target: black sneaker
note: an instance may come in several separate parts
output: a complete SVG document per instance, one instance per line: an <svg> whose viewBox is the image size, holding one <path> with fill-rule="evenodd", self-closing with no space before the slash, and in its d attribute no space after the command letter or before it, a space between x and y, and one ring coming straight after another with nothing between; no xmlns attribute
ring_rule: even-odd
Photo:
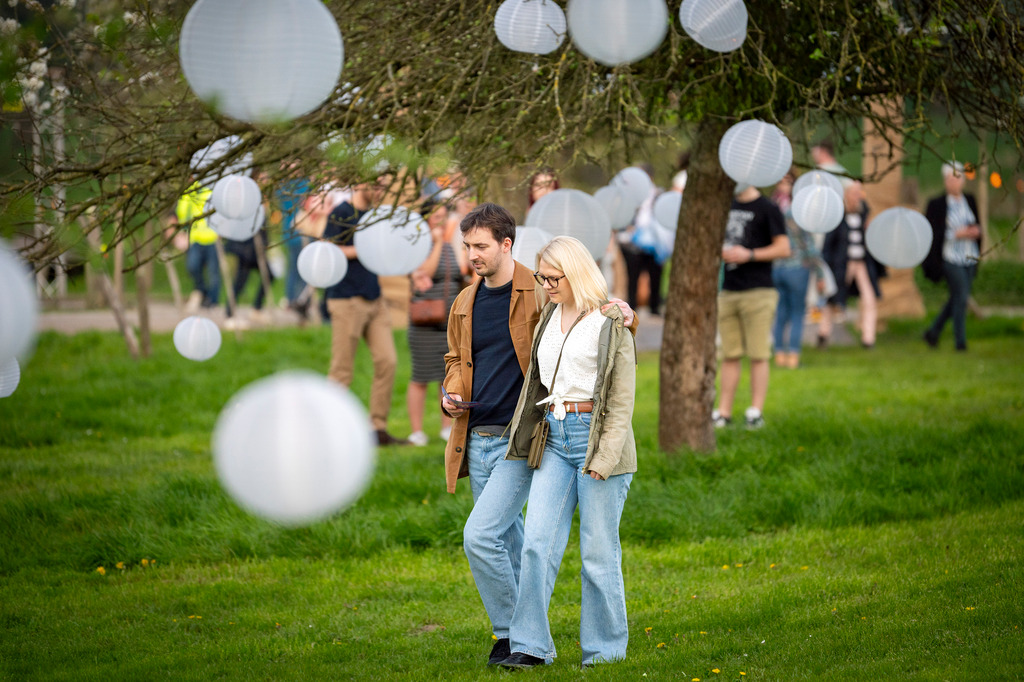
<svg viewBox="0 0 1024 682"><path fill-rule="evenodd" d="M721 415L718 410L714 410L712 414L712 421L713 427L717 429L722 428L726 428L732 425L732 421L731 417Z"/></svg>
<svg viewBox="0 0 1024 682"><path fill-rule="evenodd" d="M544 665L545 660L522 652L513 652L510 656L500 663L501 667L507 669L521 669L533 667L540 665Z"/></svg>
<svg viewBox="0 0 1024 682"><path fill-rule="evenodd" d="M490 653L487 665L490 666L494 666L500 664L511 655L510 645L510 641L507 637L496 641Z"/></svg>
<svg viewBox="0 0 1024 682"><path fill-rule="evenodd" d="M925 331L922 338L931 348L938 348L938 337L930 330Z"/></svg>
<svg viewBox="0 0 1024 682"><path fill-rule="evenodd" d="M398 438L390 434L385 430L376 430L377 443L379 446L392 445L409 445L409 440Z"/></svg>

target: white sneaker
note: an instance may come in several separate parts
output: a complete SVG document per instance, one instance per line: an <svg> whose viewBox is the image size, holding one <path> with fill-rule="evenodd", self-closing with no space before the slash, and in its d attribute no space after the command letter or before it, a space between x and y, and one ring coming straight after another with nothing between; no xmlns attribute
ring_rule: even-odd
<svg viewBox="0 0 1024 682"><path fill-rule="evenodd" d="M745 424L748 429L758 429L764 426L765 422L761 410L753 406L746 408L745 415Z"/></svg>
<svg viewBox="0 0 1024 682"><path fill-rule="evenodd" d="M185 305L185 312L188 314L195 314L199 309L202 303L203 297L203 293L197 290L193 290L190 294Z"/></svg>
<svg viewBox="0 0 1024 682"><path fill-rule="evenodd" d="M409 435L407 439L411 444L422 447L428 444L429 440L428 436L421 429Z"/></svg>
<svg viewBox="0 0 1024 682"><path fill-rule="evenodd" d="M244 319L233 316L225 319L223 323L223 328L228 331L245 330L249 329L249 323Z"/></svg>
<svg viewBox="0 0 1024 682"><path fill-rule="evenodd" d="M439 436L443 441L448 442L452 430L450 426L447 426L440 429Z"/></svg>

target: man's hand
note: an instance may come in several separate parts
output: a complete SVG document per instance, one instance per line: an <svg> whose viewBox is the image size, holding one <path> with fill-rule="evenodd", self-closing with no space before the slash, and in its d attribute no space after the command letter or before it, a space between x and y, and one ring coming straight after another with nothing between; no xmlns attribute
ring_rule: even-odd
<svg viewBox="0 0 1024 682"><path fill-rule="evenodd" d="M466 411L462 408L458 407L446 397L442 397L442 406L452 417L456 418L462 415ZM458 401L462 401L462 395L455 393L457 394L450 394L453 399Z"/></svg>
<svg viewBox="0 0 1024 682"><path fill-rule="evenodd" d="M589 475L592 479L597 480L605 480L603 476L595 471L591 470L589 473Z"/></svg>
<svg viewBox="0 0 1024 682"><path fill-rule="evenodd" d="M737 245L733 246L724 247L722 251L722 258L725 263L734 264L740 264L750 262L751 258L752 250L742 246Z"/></svg>
<svg viewBox="0 0 1024 682"><path fill-rule="evenodd" d="M626 327L631 327L635 314L628 304L621 299L613 298L601 308L602 312L609 310L613 306L618 306L624 316L624 323Z"/></svg>

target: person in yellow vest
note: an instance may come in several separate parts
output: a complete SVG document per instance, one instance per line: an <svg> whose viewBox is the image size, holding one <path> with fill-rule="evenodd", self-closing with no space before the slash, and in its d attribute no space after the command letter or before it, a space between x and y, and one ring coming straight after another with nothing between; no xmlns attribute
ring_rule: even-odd
<svg viewBox="0 0 1024 682"><path fill-rule="evenodd" d="M186 307L187 312L196 312L200 306L207 308L217 306L221 284L221 278L215 246L217 235L202 215L207 212L206 205L212 193L211 189L196 181L191 185L186 193L180 197L176 209L178 224L189 229L189 246L186 255L186 267L193 280L193 290L190 295Z"/></svg>

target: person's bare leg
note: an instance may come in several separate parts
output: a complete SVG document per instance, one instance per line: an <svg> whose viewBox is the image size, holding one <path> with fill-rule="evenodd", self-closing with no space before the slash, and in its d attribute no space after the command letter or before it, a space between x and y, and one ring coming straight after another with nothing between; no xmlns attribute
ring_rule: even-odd
<svg viewBox="0 0 1024 682"><path fill-rule="evenodd" d="M763 412L764 405L766 400L769 380L769 364L768 360L750 360L750 367L751 399L751 406Z"/></svg>
<svg viewBox="0 0 1024 682"><path fill-rule="evenodd" d="M423 423L427 385L419 382L410 382L407 388L406 399L411 431L415 433L423 430Z"/></svg>
<svg viewBox="0 0 1024 682"><path fill-rule="evenodd" d="M719 410L720 415L724 417L731 417L735 395L740 380L741 364L741 359L727 360L722 361L720 376L720 387Z"/></svg>

